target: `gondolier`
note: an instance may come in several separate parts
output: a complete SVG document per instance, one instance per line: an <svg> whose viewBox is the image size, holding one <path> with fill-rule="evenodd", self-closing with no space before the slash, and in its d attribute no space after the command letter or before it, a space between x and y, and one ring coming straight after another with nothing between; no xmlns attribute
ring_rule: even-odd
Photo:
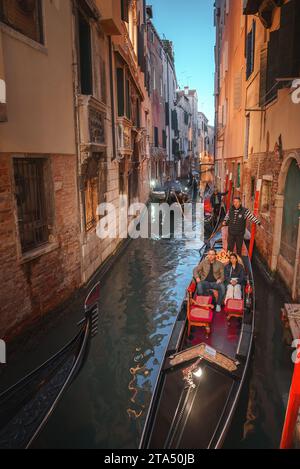
<svg viewBox="0 0 300 469"><path fill-rule="evenodd" d="M228 251L233 252L236 245L238 255L242 256L242 249L246 228L246 221L249 220L261 227L261 221L248 209L242 206L242 203L240 197L235 197L233 201L233 205L230 209L225 217L223 224L224 226L228 226Z"/></svg>
<svg viewBox="0 0 300 469"><path fill-rule="evenodd" d="M227 195L229 191L223 192L225 193L219 192L217 188L215 188L214 192L211 197L210 199L211 205L213 209L215 219L218 219L221 207L222 201L222 197Z"/></svg>

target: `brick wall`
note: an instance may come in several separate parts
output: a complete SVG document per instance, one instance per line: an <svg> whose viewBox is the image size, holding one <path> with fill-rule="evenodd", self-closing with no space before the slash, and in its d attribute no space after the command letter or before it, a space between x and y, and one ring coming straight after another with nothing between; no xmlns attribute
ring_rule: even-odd
<svg viewBox="0 0 300 469"><path fill-rule="evenodd" d="M41 249L42 254L25 262L21 252L18 232L13 183L12 159L10 155L1 154L0 159L0 257L1 261L0 282L0 336L9 336L18 332L23 327L64 302L80 284L80 245L76 177L76 156L50 156L53 188L54 226L53 236L50 243Z"/></svg>

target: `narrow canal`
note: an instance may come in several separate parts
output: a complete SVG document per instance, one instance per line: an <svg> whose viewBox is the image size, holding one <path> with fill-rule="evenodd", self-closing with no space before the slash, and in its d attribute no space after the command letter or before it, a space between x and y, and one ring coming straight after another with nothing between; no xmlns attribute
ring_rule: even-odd
<svg viewBox="0 0 300 469"><path fill-rule="evenodd" d="M148 406L159 368L178 311L185 294L185 290L193 268L199 260L199 243L192 249L183 241L173 239L147 240L138 239L131 242L124 253L119 257L109 272L101 281L101 311L99 325L99 334L94 340L88 362L82 372L65 397L38 441L35 447L75 448L133 448L138 446ZM55 341L55 334L51 333Z"/></svg>
<svg viewBox="0 0 300 469"><path fill-rule="evenodd" d="M192 246L183 240L172 239L148 240L137 239L131 242L101 281L101 308L99 333L93 342L88 362L65 396L36 443L34 448L90 448L119 449L136 448L138 445L156 377L179 308L183 299L193 268L198 263L200 242ZM276 289L271 289L256 266L255 275L257 290L257 316L255 350L253 361L245 439L242 443L239 431L230 443L235 447L278 447L292 367L289 349L283 344L279 310L285 300ZM38 365L61 347L74 334L76 322L82 317L82 298L78 297L71 307L50 318L40 327L36 328L19 343L17 352L1 377L0 391ZM244 407L247 407L248 398L245 398Z"/></svg>

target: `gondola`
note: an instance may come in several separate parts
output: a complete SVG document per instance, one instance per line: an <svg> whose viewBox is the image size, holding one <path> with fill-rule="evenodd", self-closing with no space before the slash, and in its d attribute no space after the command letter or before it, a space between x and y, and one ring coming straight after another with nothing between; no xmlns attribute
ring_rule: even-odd
<svg viewBox="0 0 300 469"><path fill-rule="evenodd" d="M164 186L158 186L154 187L151 191L151 201L153 202L160 203L165 202L169 204L178 203L182 205L190 201L190 192L189 188L184 185L180 181L176 180L177 181L167 181Z"/></svg>
<svg viewBox="0 0 300 469"><path fill-rule="evenodd" d="M30 447L43 429L66 391L77 376L84 365L88 355L92 338L98 333L98 307L100 288L98 283L91 291L85 301L85 318L77 325L80 329L76 336L61 350L37 369L0 395L0 449L26 449Z"/></svg>
<svg viewBox="0 0 300 469"><path fill-rule="evenodd" d="M255 304L254 283L251 263L244 244L242 259L248 278L244 291L244 299L238 304L229 304L219 313L213 313L214 291L209 296L201 298L201 313L204 317L202 327L191 328L191 310L197 302L195 279L192 280L174 326L172 334L158 375L139 448L150 449L216 449L224 447L232 425L233 419L237 412L241 395L246 383L247 372L249 367L253 340ZM226 227L217 231L200 252L200 259L204 258L211 247L216 249L219 256L223 256L226 239Z"/></svg>

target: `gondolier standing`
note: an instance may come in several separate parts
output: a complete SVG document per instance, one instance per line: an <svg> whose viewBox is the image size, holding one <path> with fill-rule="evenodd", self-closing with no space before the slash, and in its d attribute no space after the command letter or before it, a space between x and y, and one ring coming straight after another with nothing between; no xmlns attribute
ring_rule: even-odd
<svg viewBox="0 0 300 469"><path fill-rule="evenodd" d="M222 197L227 195L229 191L223 192L225 193L219 192L217 188L215 188L214 192L211 197L210 199L211 205L213 209L215 219L217 220L219 216L222 202Z"/></svg>
<svg viewBox="0 0 300 469"><path fill-rule="evenodd" d="M233 205L230 209L225 217L223 224L224 226L228 225L228 251L233 252L235 245L237 249L237 253L240 257L242 254L242 249L246 228L246 221L249 220L261 227L261 222L256 217L250 210L242 206L242 203L240 197L235 197L233 201Z"/></svg>

